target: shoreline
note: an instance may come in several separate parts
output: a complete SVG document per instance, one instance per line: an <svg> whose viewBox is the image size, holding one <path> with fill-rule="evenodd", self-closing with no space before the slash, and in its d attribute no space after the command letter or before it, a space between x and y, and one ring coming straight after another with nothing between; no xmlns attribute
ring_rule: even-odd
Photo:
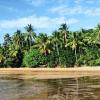
<svg viewBox="0 0 100 100"><path fill-rule="evenodd" d="M38 79L51 79L66 78L73 78L78 77L93 76L100 76L100 67L79 67L77 68L0 68L0 74L1 76L5 76L13 78L24 79L29 79L33 78Z"/></svg>

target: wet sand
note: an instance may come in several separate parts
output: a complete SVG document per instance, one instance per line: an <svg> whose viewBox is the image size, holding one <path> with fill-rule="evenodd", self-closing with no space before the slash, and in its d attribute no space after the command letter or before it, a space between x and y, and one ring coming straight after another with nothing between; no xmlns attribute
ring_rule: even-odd
<svg viewBox="0 0 100 100"><path fill-rule="evenodd" d="M29 79L33 78L38 79L50 79L65 78L72 78L76 77L91 76L100 76L100 67L81 67L77 68L0 68L0 76L5 76L14 78L25 79Z"/></svg>

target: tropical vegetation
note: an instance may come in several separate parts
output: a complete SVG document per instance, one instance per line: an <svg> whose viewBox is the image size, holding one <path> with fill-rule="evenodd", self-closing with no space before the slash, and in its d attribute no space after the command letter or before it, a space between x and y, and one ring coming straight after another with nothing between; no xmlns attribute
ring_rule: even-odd
<svg viewBox="0 0 100 100"><path fill-rule="evenodd" d="M10 67L14 68L15 67L19 68L20 67L34 67L32 68L41 67L65 67L84 66L99 66L100 64L100 24L98 24L95 28L87 29L82 29L78 31L70 31L69 28L66 23L62 23L58 30L53 31L51 35L49 36L45 33L41 33L37 34L34 29L34 27L30 24L28 24L25 28L26 31L25 32L21 32L21 30L17 30L11 37L8 33L4 36L4 41L0 46L0 67L4 68L5 66L6 68Z"/></svg>

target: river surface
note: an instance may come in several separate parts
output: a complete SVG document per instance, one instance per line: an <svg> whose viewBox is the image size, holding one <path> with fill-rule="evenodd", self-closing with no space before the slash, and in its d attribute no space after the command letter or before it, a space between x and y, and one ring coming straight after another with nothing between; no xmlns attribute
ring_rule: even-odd
<svg viewBox="0 0 100 100"><path fill-rule="evenodd" d="M0 100L100 100L100 77L96 76L94 77L87 77L75 78L57 79L48 79L43 80L29 79L26 80L22 79L12 78L4 77L0 77Z"/></svg>

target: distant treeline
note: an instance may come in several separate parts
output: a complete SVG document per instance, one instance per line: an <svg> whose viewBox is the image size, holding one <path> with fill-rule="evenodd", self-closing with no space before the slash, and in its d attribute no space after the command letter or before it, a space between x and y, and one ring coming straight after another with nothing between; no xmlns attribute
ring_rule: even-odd
<svg viewBox="0 0 100 100"><path fill-rule="evenodd" d="M4 37L4 41L0 46L0 67L42 67L65 67L84 66L82 65L91 66L100 66L100 24L98 24L95 28L91 29L82 29L78 31L73 32L68 30L70 29L68 27L65 23L63 25L62 23L58 30L55 30L49 37L48 35L44 33L39 33L38 36L34 30L34 27L30 24L28 24L25 28L26 32L24 32L24 33L19 30L16 31L12 37L7 33Z"/></svg>

